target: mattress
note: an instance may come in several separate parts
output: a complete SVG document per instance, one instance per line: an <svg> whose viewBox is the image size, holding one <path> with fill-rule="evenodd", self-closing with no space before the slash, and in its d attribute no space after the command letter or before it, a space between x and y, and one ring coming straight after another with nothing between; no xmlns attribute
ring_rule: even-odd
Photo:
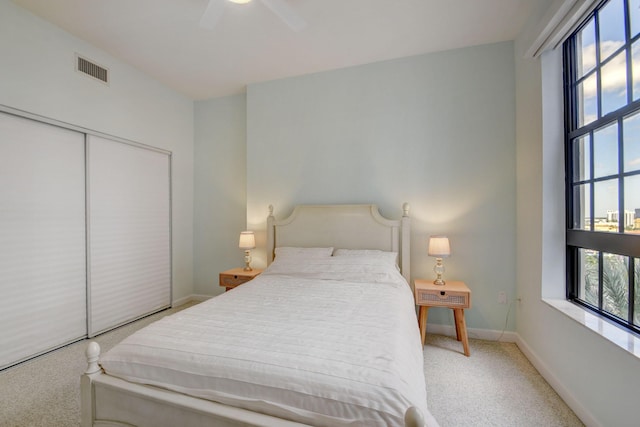
<svg viewBox="0 0 640 427"><path fill-rule="evenodd" d="M101 357L100 362L106 373L129 381L151 385L303 423L320 426L401 426L406 408L416 406L431 420L427 410L422 351L411 290L397 270L377 263L331 257L327 259L283 262L275 262L257 278L224 294L162 319L133 334Z"/></svg>

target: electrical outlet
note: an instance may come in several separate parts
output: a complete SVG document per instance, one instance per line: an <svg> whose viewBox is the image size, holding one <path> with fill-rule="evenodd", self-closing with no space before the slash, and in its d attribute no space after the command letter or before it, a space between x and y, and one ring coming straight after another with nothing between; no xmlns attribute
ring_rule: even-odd
<svg viewBox="0 0 640 427"><path fill-rule="evenodd" d="M498 295L498 303L501 304L506 304L507 302L507 296L506 292L499 292Z"/></svg>

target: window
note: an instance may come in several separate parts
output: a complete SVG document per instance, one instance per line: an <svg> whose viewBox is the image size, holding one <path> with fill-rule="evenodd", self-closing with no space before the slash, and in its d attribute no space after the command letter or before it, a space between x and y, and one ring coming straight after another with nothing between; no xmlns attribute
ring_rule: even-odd
<svg viewBox="0 0 640 427"><path fill-rule="evenodd" d="M566 133L565 141L567 217L567 298L614 321L635 332L640 332L640 0L609 0L602 2L564 44L564 62Z"/></svg>

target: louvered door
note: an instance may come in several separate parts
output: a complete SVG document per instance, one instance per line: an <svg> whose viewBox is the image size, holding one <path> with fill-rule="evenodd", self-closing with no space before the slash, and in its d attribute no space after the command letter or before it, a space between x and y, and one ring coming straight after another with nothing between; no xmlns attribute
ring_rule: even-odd
<svg viewBox="0 0 640 427"><path fill-rule="evenodd" d="M0 369L86 336L85 188L84 183L84 134L4 113L0 113Z"/></svg>
<svg viewBox="0 0 640 427"><path fill-rule="evenodd" d="M89 337L137 318L169 306L171 302L170 204L170 156L166 152L114 141L89 135L87 150L88 179L89 281Z"/></svg>

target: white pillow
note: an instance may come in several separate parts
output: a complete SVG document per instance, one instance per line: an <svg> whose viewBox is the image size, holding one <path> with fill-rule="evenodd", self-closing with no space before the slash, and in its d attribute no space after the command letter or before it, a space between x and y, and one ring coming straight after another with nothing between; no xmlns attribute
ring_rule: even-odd
<svg viewBox="0 0 640 427"><path fill-rule="evenodd" d="M283 275L305 279L366 283L398 283L407 285L406 280L400 275L398 267L386 262L381 262L373 258L364 256L334 256L322 258L285 258L277 257L260 276L277 275Z"/></svg>
<svg viewBox="0 0 640 427"><path fill-rule="evenodd" d="M280 260L289 258L304 259L315 258L313 259L322 258L328 258L332 256L333 251L334 247L318 248L287 247L276 247L275 250L275 257Z"/></svg>
<svg viewBox="0 0 640 427"><path fill-rule="evenodd" d="M376 250L344 249L336 249L333 254L334 257L353 257L364 258L378 261L382 263L391 264L389 265L397 266L398 253L389 251Z"/></svg>

